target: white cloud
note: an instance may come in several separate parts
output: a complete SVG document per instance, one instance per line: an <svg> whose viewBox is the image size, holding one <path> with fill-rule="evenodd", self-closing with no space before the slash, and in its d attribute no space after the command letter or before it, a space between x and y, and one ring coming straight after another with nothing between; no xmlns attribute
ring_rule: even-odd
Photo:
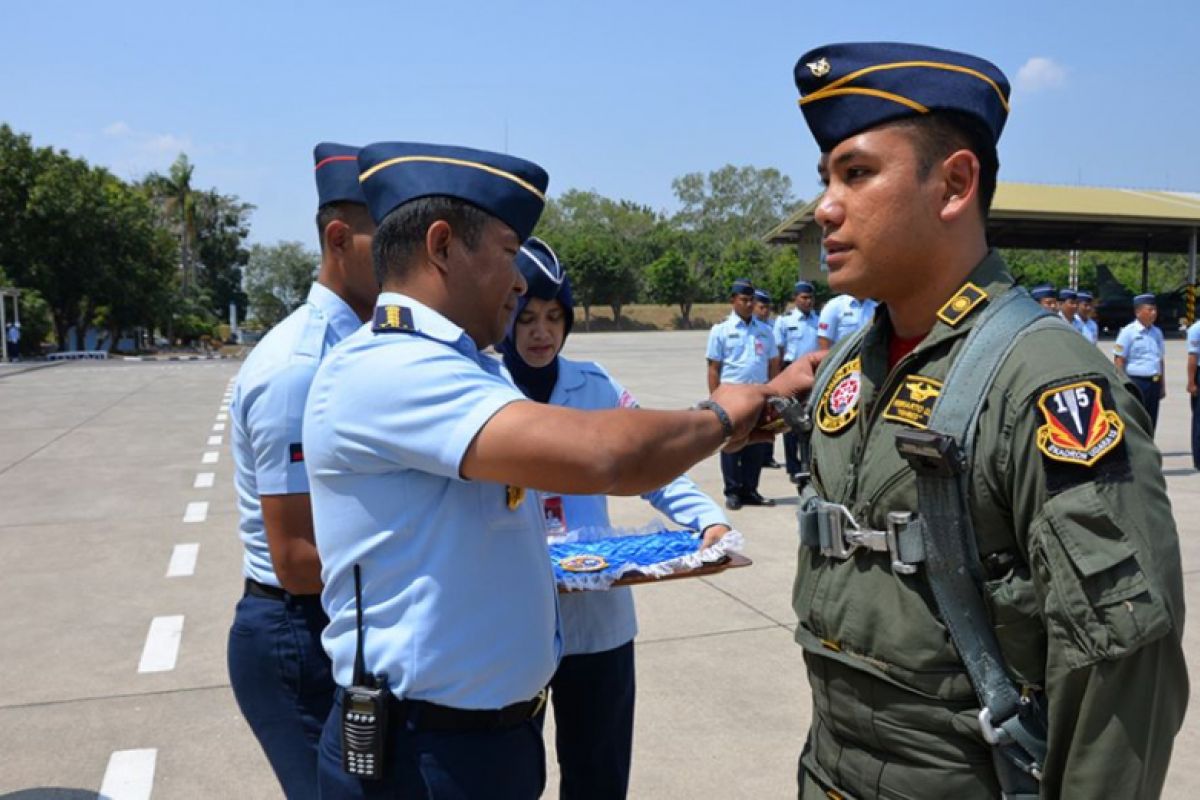
<svg viewBox="0 0 1200 800"><path fill-rule="evenodd" d="M175 154L186 151L192 148L192 143L189 137L168 134L149 135L140 145L140 149L148 153L158 153Z"/></svg>
<svg viewBox="0 0 1200 800"><path fill-rule="evenodd" d="M1016 87L1018 91L1030 93L1060 88L1066 84L1067 70L1052 59L1047 57L1036 56L1030 58L1018 71L1016 79Z"/></svg>
<svg viewBox="0 0 1200 800"><path fill-rule="evenodd" d="M116 121L102 129L102 133L107 136L114 137L123 137L131 134L132 130L128 124L123 121Z"/></svg>

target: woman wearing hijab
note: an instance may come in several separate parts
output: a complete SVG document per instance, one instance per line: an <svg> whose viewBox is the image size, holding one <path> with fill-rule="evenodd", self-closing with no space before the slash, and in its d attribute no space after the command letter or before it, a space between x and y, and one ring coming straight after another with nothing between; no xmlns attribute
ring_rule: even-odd
<svg viewBox="0 0 1200 800"><path fill-rule="evenodd" d="M550 684L555 717L561 798L625 798L629 781L635 698L634 642L637 626L632 591L626 586L603 591L577 592L559 595L565 654ZM517 386L532 400L581 409L599 409L637 406L635 399L597 363L569 360L559 355L573 322L573 304L569 280L550 246L533 236L520 249L515 262L529 284L504 343L499 346L505 364ZM722 510L685 475L644 497L653 507L681 526L702 531L706 547L731 530ZM610 527L606 495L543 495L548 534L588 527Z"/></svg>

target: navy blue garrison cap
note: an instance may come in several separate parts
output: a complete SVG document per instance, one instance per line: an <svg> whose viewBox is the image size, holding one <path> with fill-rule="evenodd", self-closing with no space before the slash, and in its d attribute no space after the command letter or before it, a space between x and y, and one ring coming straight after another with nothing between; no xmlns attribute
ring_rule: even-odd
<svg viewBox="0 0 1200 800"><path fill-rule="evenodd" d="M814 287L812 283L807 281L798 281L794 287L794 294L807 293L814 293Z"/></svg>
<svg viewBox="0 0 1200 800"><path fill-rule="evenodd" d="M765 303L770 303L771 301L770 295L765 291L761 289L756 289L754 292L754 296L755 300Z"/></svg>
<svg viewBox="0 0 1200 800"><path fill-rule="evenodd" d="M1076 293L1076 299L1081 302L1091 302L1094 300L1094 296L1090 292L1081 290Z"/></svg>
<svg viewBox="0 0 1200 800"><path fill-rule="evenodd" d="M992 133L993 145L999 138L1008 115L1010 88L1007 78L995 65L974 56L920 45L897 43L848 43L826 45L809 51L797 61L793 76L801 95L799 102L807 123L823 153L828 152L846 138L886 122L939 110L960 111L980 119Z"/></svg>
<svg viewBox="0 0 1200 800"><path fill-rule="evenodd" d="M522 242L530 236L544 207L548 175L539 165L509 155L445 145L397 142L368 144L358 155L359 176L372 217L379 223L395 208L412 200L433 196L453 197L474 205L510 226Z"/></svg>
<svg viewBox="0 0 1200 800"><path fill-rule="evenodd" d="M1133 298L1133 304L1135 307L1143 305L1156 305L1156 296L1153 294L1146 293L1148 294L1139 294Z"/></svg>
<svg viewBox="0 0 1200 800"><path fill-rule="evenodd" d="M1079 297L1075 291L1068 288L1065 288L1058 291L1058 299L1061 301L1075 300Z"/></svg>
<svg viewBox="0 0 1200 800"><path fill-rule="evenodd" d="M1043 284L1034 287L1029 291L1032 298L1039 301L1048 298L1054 298L1056 294L1054 287L1047 284Z"/></svg>
<svg viewBox="0 0 1200 800"><path fill-rule="evenodd" d="M528 287L526 293L519 299L516 314L520 315L531 297L547 301L558 300L566 313L565 317L566 331L568 335L572 327L574 307L570 281L556 254L548 244L536 237L530 237L521 245L514 262L525 279Z"/></svg>
<svg viewBox="0 0 1200 800"><path fill-rule="evenodd" d="M318 207L337 202L347 202L361 204L367 204L359 180L359 169L357 159L359 148L341 144L324 142L317 144L313 151L318 197Z"/></svg>
<svg viewBox="0 0 1200 800"><path fill-rule="evenodd" d="M744 279L737 279L731 284L730 295L753 295L754 288L750 280Z"/></svg>

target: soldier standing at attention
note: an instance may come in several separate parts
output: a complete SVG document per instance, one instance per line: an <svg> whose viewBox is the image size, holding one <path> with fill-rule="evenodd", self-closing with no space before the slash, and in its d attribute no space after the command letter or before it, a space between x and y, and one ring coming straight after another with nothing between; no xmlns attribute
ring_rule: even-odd
<svg viewBox="0 0 1200 800"><path fill-rule="evenodd" d="M1187 350L1187 372L1186 383L1191 410L1191 449L1194 467L1200 471L1200 412L1200 390L1198 390L1198 372L1200 357L1200 319L1189 327L1186 334Z"/></svg>
<svg viewBox="0 0 1200 800"><path fill-rule="evenodd" d="M635 494L659 488L724 445L738 446L752 437L771 394L795 395L811 387L810 360L768 385L721 386L692 410L666 411L626 408L587 411L530 401L505 377L501 363L482 350L501 341L527 284L513 261L542 213L549 176L536 164L504 154L432 144L385 142L364 147L359 156L360 181L377 228L372 247L380 293L373 322L351 335L324 360L312 384L304 415L304 445L324 587L321 601L331 620L322 636L339 688L322 736L318 768L322 798L485 798L533 800L545 789L545 753L538 721L562 651L556 592L539 503L527 489L564 494Z"/></svg>
<svg viewBox="0 0 1200 800"><path fill-rule="evenodd" d="M779 342L776 326L771 320L771 296L764 290L755 288L754 297L754 315L757 320L770 327L775 338L776 346ZM774 441L757 445L760 449L760 460L763 468L777 469L783 466L774 459Z"/></svg>
<svg viewBox="0 0 1200 800"><path fill-rule="evenodd" d="M775 335L781 358L781 370L802 356L818 350L817 315L814 309L814 287L809 281L798 281L794 287L794 308L788 313L777 318L775 326ZM802 468L797 455L798 440L796 434L788 430L783 437L785 461L789 478L796 485L800 482Z"/></svg>
<svg viewBox="0 0 1200 800"><path fill-rule="evenodd" d="M1142 294L1133 298L1135 320L1124 327L1118 334L1113 350L1116 367L1136 386L1142 403L1150 417L1152 434L1156 427L1160 400L1166 396L1165 368L1165 345L1162 331L1154 324L1157 318L1156 300L1154 294Z"/></svg>
<svg viewBox="0 0 1200 800"><path fill-rule="evenodd" d="M821 310L818 321L818 341L820 350L828 350L833 343L854 333L871 322L877 301L873 299L860 300L852 295L840 295L830 299Z"/></svg>
<svg viewBox="0 0 1200 800"><path fill-rule="evenodd" d="M1052 313L1058 313L1058 303L1054 287L1048 284L1044 284L1033 287L1030 291L1031 297L1040 304L1043 308Z"/></svg>
<svg viewBox="0 0 1200 800"><path fill-rule="evenodd" d="M1058 296L1059 316L1064 321L1081 334L1084 333L1082 322L1078 315L1078 297L1076 292L1068 288L1064 288L1059 291Z"/></svg>
<svg viewBox="0 0 1200 800"><path fill-rule="evenodd" d="M826 244L831 289L881 300L872 326L832 348L814 383L813 484L801 497L801 542L793 602L814 700L813 721L798 767L803 798L990 797L1144 798L1158 795L1187 703L1188 685L1180 641L1185 619L1178 540L1147 416L1103 355L1028 299L984 237L998 166L996 145L1008 113L1009 82L993 64L975 57L914 44L830 44L803 55L794 69L803 114L822 151L818 170L827 187L814 213Z"/></svg>
<svg viewBox="0 0 1200 800"><path fill-rule="evenodd" d="M764 384L779 372L779 356L771 326L759 320L754 314L755 290L749 280L739 279L733 282L730 290L732 310L728 318L710 329L706 354L708 369L708 387L711 393L724 384ZM774 506L774 501L763 497L757 490L765 456L764 447L751 445L733 453L722 452L720 457L726 508L738 511L743 505Z"/></svg>
<svg viewBox="0 0 1200 800"><path fill-rule="evenodd" d="M320 605L321 565L314 542L311 506L300 428L306 399L317 366L331 347L360 327L369 316L378 291L371 260L371 239L374 229L358 181L357 148L323 142L313 150L318 197L317 225L321 243L321 267L305 304L271 330L254 349L238 373L231 404L232 444L244 556L245 592L237 607L228 642L228 666L234 695L288 798L317 797L317 745L336 689L320 636L328 620Z"/></svg>
<svg viewBox="0 0 1200 800"><path fill-rule="evenodd" d="M1094 317L1093 295L1087 291L1078 291L1077 296L1079 306L1078 315L1082 322L1081 332L1090 343L1094 344L1098 342L1099 329Z"/></svg>

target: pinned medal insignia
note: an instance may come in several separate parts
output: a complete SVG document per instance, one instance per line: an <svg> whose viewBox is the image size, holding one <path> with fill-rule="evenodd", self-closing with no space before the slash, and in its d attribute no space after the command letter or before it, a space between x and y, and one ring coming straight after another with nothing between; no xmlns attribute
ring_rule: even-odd
<svg viewBox="0 0 1200 800"><path fill-rule="evenodd" d="M821 57L816 61L807 63L806 65L812 75L817 78L825 77L831 70L831 65L826 57Z"/></svg>
<svg viewBox="0 0 1200 800"><path fill-rule="evenodd" d="M847 427L857 416L859 399L861 394L861 359L857 357L838 368L818 404L816 415L816 425L822 432L830 434L839 432Z"/></svg>
<svg viewBox="0 0 1200 800"><path fill-rule="evenodd" d="M967 317L971 311L987 298L987 292L972 283L968 282L961 287L937 312L938 319L949 326L954 327Z"/></svg>
<svg viewBox="0 0 1200 800"><path fill-rule="evenodd" d="M410 331L414 330L413 316L410 308L397 305L385 305L376 307L372 329L374 333L388 333Z"/></svg>
<svg viewBox="0 0 1200 800"><path fill-rule="evenodd" d="M1116 412L1104 408L1104 389L1094 381L1081 381L1047 389L1038 398L1037 405L1046 422L1037 431L1036 446L1047 458L1068 464L1090 467L1122 442L1125 425Z"/></svg>
<svg viewBox="0 0 1200 800"><path fill-rule="evenodd" d="M939 396L943 385L941 381L917 375L913 375L905 378L893 394L882 414L885 419L922 429L926 429L934 407Z"/></svg>
<svg viewBox="0 0 1200 800"><path fill-rule="evenodd" d="M604 556L592 554L579 554L563 558L559 562L560 567L569 572L582 573L603 571L608 565L608 561Z"/></svg>
<svg viewBox="0 0 1200 800"><path fill-rule="evenodd" d="M506 506L511 511L516 510L524 501L526 492L524 488L515 486L508 485L506 487Z"/></svg>

